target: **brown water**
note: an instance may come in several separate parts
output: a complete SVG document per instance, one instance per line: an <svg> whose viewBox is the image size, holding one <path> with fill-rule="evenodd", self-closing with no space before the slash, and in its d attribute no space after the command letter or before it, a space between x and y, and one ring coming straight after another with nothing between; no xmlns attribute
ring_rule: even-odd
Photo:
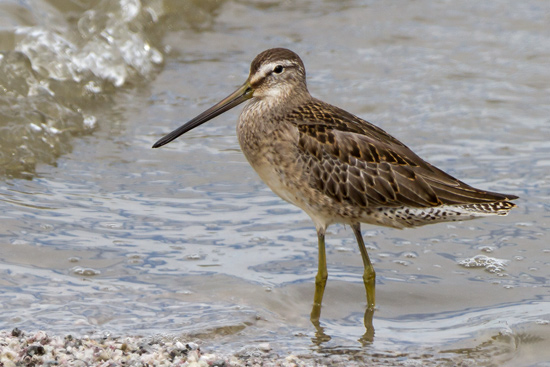
<svg viewBox="0 0 550 367"><path fill-rule="evenodd" d="M550 340L550 71L550 5L547 1L459 2L308 1L283 3L259 1L152 1L147 3L116 1L37 1L27 8L14 1L0 1L1 18L0 134L0 328L43 329L53 333L166 334L201 340L206 348L234 352L266 341L279 352L380 358L382 364L546 366L550 356L547 345ZM234 130L238 108L159 150L149 148L157 139L227 95L245 80L250 62L259 51L276 46L291 48L303 57L312 94L380 125L435 165L477 187L519 195L518 207L507 217L400 230L364 226L364 233L378 277L374 340L365 343L363 320L365 304L361 259L350 229L332 226L327 237L329 278L322 313L323 338L309 322L317 260L316 235L307 215L276 197L256 176L240 152ZM461 266L466 259L476 267Z"/></svg>

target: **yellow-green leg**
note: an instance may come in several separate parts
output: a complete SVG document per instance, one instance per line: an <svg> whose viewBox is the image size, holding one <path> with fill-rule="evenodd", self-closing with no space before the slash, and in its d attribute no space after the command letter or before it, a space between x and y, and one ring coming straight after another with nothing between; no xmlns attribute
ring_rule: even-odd
<svg viewBox="0 0 550 367"><path fill-rule="evenodd" d="M367 302L367 306L369 310L374 310L375 304L375 280L376 276L375 271L370 260L363 240L360 227L360 223L356 223L351 226L355 235L361 254L364 266L364 271L363 278L366 292Z"/></svg>
<svg viewBox="0 0 550 367"><path fill-rule="evenodd" d="M318 243L318 272L315 279L315 289L313 306L310 317L312 321L318 321L320 317L322 301L327 280L328 276L326 261L325 240L325 228L317 227Z"/></svg>

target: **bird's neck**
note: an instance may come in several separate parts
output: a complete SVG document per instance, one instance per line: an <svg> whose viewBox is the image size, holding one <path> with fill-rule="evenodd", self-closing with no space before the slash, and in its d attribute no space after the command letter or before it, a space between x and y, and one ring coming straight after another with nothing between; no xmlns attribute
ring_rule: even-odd
<svg viewBox="0 0 550 367"><path fill-rule="evenodd" d="M248 113L265 115L270 113L279 116L291 111L298 106L305 103L312 98L307 89L303 91L298 91L294 90L288 93L282 93L257 97L253 97L248 103L245 108Z"/></svg>

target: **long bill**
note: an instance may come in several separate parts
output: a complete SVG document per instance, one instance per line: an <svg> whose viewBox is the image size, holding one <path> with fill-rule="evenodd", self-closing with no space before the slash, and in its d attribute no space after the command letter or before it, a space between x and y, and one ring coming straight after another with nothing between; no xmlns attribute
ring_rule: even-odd
<svg viewBox="0 0 550 367"><path fill-rule="evenodd" d="M170 133L166 135L155 143L151 148L158 148L174 140L183 134L227 111L247 100L252 98L253 90L248 81L230 95L183 125Z"/></svg>

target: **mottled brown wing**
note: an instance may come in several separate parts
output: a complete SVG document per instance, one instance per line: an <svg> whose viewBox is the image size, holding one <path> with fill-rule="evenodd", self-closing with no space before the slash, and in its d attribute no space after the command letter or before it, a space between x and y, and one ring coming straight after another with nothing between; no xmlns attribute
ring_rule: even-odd
<svg viewBox="0 0 550 367"><path fill-rule="evenodd" d="M293 112L289 121L294 121L299 133L299 148L304 153L301 157L310 185L333 199L360 207L396 207L400 206L427 207L445 204L463 204L482 203L511 200L514 196L488 192L476 189L456 179L426 162L399 141L381 129L365 121L338 108L319 101L315 101L301 106Z"/></svg>

